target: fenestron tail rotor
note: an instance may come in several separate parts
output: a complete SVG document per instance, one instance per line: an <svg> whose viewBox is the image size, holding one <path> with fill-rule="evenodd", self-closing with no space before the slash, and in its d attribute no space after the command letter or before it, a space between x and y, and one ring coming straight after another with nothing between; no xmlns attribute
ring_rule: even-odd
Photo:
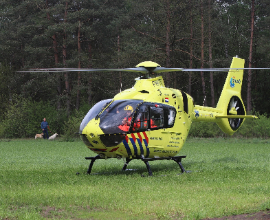
<svg viewBox="0 0 270 220"><path fill-rule="evenodd" d="M245 115L245 112L244 107L241 101L237 96L232 96L234 97L231 97L228 107L227 112L228 115L236 115L234 116L241 115ZM237 130L239 128L243 121L243 118L228 118L229 123L232 130Z"/></svg>

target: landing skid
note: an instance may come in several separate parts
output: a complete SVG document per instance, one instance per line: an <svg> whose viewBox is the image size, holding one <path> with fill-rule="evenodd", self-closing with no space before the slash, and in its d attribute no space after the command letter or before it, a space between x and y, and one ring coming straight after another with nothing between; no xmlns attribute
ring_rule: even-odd
<svg viewBox="0 0 270 220"><path fill-rule="evenodd" d="M186 172L181 162L182 158L186 158L186 156L178 156L172 157L154 158L144 158L143 154L141 157L137 159L141 159L145 164L147 168L149 176L151 176L153 175L149 164L149 161L162 160L173 160L178 164L180 168L182 173ZM94 157L85 157L86 160L91 160L87 173L88 174L90 174L95 160L100 159L104 159L106 158L101 158L100 155L98 155ZM127 158L125 163L122 169L122 171L125 171L130 161L134 160L132 159Z"/></svg>

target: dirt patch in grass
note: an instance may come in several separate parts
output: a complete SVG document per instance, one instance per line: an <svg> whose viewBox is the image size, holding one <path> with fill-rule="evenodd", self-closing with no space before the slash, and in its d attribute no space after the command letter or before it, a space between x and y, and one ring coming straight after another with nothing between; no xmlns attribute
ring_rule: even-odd
<svg viewBox="0 0 270 220"><path fill-rule="evenodd" d="M218 218L206 219L209 220L270 220L270 211L260 211L260 212L249 214L244 214L232 216L230 216Z"/></svg>
<svg viewBox="0 0 270 220"><path fill-rule="evenodd" d="M127 213L118 210L110 211L105 209L99 208L90 208L89 206L83 207L82 206L70 207L73 209L68 210L60 209L56 209L58 208L47 206L49 207L43 207L41 212L40 215L44 218L48 220L51 219L61 219L82 220L93 220L104 219L121 220L130 219L130 216L132 220L143 219L147 220L152 219L157 219L155 218L149 218L149 216L143 217L145 216L131 216Z"/></svg>
<svg viewBox="0 0 270 220"><path fill-rule="evenodd" d="M64 211L63 209L57 209L54 207L45 207L42 209L41 216L47 219L54 218L59 219L61 218Z"/></svg>

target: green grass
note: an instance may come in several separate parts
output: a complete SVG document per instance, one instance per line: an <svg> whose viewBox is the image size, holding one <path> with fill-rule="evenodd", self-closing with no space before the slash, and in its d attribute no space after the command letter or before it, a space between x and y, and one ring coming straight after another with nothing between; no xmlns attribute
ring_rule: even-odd
<svg viewBox="0 0 270 220"><path fill-rule="evenodd" d="M149 178L144 162L137 160L131 161L128 167L131 171L121 172L123 161L115 159L97 160L93 167L91 175L85 175L90 161L85 160L84 156L95 156L79 141L67 142L40 140L0 140L0 219L180 219L199 219L234 215L238 214L255 212L261 210L270 209L270 140L256 139L223 139L188 139L179 155L188 155L182 162L185 169L193 172L181 174L179 167L174 161L159 161L149 162L154 176ZM77 171L81 175L76 175ZM142 173L146 177L141 177Z"/></svg>

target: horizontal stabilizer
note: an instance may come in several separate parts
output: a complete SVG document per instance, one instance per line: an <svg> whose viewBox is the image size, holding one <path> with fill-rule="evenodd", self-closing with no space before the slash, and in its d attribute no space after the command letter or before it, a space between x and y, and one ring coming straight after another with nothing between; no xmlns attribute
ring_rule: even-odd
<svg viewBox="0 0 270 220"><path fill-rule="evenodd" d="M258 117L254 115L224 115L222 116L214 116L217 118L250 118L257 119Z"/></svg>

